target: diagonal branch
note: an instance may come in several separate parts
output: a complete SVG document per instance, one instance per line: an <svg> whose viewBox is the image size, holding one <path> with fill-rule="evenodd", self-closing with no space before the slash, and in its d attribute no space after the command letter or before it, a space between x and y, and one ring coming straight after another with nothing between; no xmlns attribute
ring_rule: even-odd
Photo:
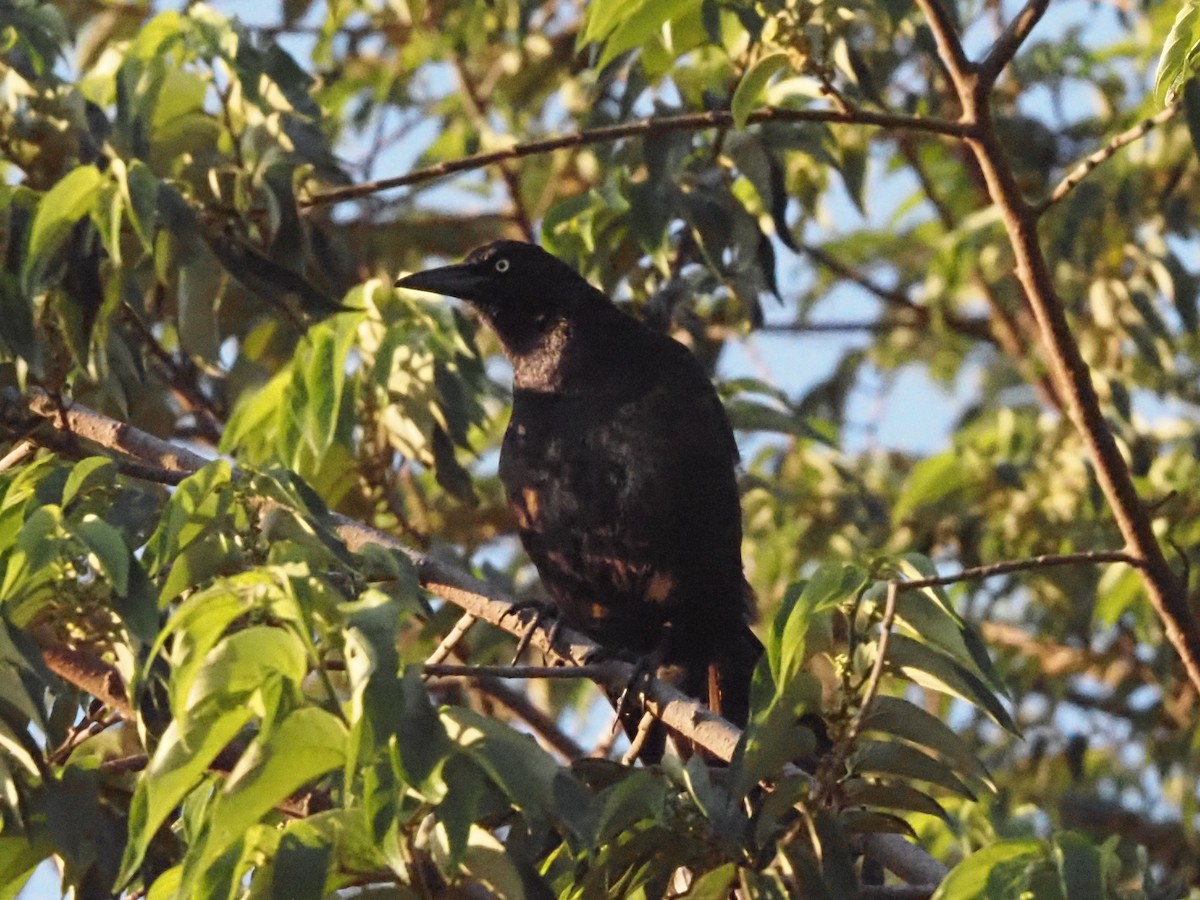
<svg viewBox="0 0 1200 900"><path fill-rule="evenodd" d="M340 537L353 553L372 543L403 553L415 564L423 588L502 629L517 635L522 627L509 599L481 581L430 558L386 534L336 513L333 517ZM133 448L140 463L168 473L193 470L209 462L202 457L78 404L65 405L36 387L26 397L29 408L64 430L77 425L87 431L90 440L107 437L106 448L128 453ZM741 733L739 729L668 684L651 677L642 679L645 708L668 726L718 758L730 760ZM619 691L628 685L637 667L616 659L593 663L589 661L601 647L584 635L562 626L556 632L535 622L531 643L554 661L576 666L588 665L595 671L594 680ZM922 848L895 834L867 836L873 857L904 879L924 883L939 881L936 872L944 876L945 868ZM481 684L496 684L494 679L482 679Z"/></svg>
<svg viewBox="0 0 1200 900"><path fill-rule="evenodd" d="M961 95L964 91L973 89L977 71L975 65L968 60L957 34L955 24L948 10L939 0L916 0L916 4L922 11L929 24L939 56L948 73L957 92ZM962 120L966 122L966 109Z"/></svg>
<svg viewBox="0 0 1200 900"><path fill-rule="evenodd" d="M671 132L734 127L732 112L725 110L713 111L654 118L585 130L439 163L398 176L326 191L309 198L302 205L317 206L357 199L380 191L422 183L465 171L471 171L530 156L546 154L557 150L611 142L625 138L646 136ZM886 129L923 131L962 139L970 130L961 123L944 119L907 116L859 110L846 111L827 109L787 109L772 107L753 112L747 123L782 122L818 122L867 125Z"/></svg>
<svg viewBox="0 0 1200 900"><path fill-rule="evenodd" d="M963 122L971 132L965 140L976 159L993 203L999 209L1016 261L1016 273L1037 322L1041 344L1066 409L1091 458L1098 481L1130 554L1141 562L1138 567L1149 598L1193 685L1200 689L1200 628L1188 604L1185 586L1168 563L1154 533L1151 515L1139 498L1130 471L1103 414L1089 368L1074 337L1037 234L1038 211L1025 201L991 120L988 92L979 92L976 72L965 62L960 43L939 0L915 0L927 16L936 38L943 64L948 68L963 109Z"/></svg>
<svg viewBox="0 0 1200 900"><path fill-rule="evenodd" d="M1098 167L1111 158L1124 147L1139 140L1156 127L1175 117L1182 110L1183 102L1179 100L1169 105L1154 115L1143 120L1133 127L1113 137L1107 144L1090 154L1073 167L1054 188L1047 197L1036 206L1035 213L1040 216L1051 206L1063 198Z"/></svg>
<svg viewBox="0 0 1200 900"><path fill-rule="evenodd" d="M206 465L210 460L106 416L82 404L55 397L36 387L27 393L27 407L62 431L72 433L105 447L135 456L139 462L167 473L190 473ZM519 637L526 627L514 613L513 602L481 581L430 558L394 538L355 520L333 513L336 531L353 553L371 542L402 553L415 564L422 587L469 613ZM675 730L720 759L730 760L741 731L674 687L651 678L645 690L646 708ZM602 648L584 635L562 626L555 633L535 622L530 643L555 662L576 666L589 665L592 679L619 693L637 673L634 664L615 659L594 663L590 661Z"/></svg>
<svg viewBox="0 0 1200 900"><path fill-rule="evenodd" d="M1084 551L1076 553L1055 555L1043 555L969 568L947 575L921 579L907 580L899 583L899 591L908 591L978 580L1023 571L1084 564L1111 563L1123 563L1135 568L1142 568L1144 564L1141 559L1123 550L1107 550L1103 551Z"/></svg>
<svg viewBox="0 0 1200 900"><path fill-rule="evenodd" d="M1028 35L1045 13L1051 0L1030 0L1015 18L1011 20L978 67L979 89L985 91L990 90L1004 68L1012 59Z"/></svg>

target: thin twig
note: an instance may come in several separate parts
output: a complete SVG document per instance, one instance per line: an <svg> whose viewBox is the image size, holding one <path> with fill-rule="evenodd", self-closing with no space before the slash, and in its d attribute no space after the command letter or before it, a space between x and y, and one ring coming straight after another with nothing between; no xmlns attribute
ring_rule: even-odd
<svg viewBox="0 0 1200 900"><path fill-rule="evenodd" d="M813 335L863 333L884 334L900 330L917 330L925 328L925 323L918 321L901 321L889 319L874 320L839 320L811 322L765 324L755 329L755 333L762 334ZM708 328L706 333L714 337L729 337L734 330L727 327L715 326Z"/></svg>
<svg viewBox="0 0 1200 900"><path fill-rule="evenodd" d="M896 581L888 581L884 611L880 624L880 632L874 661L860 701L858 710L847 732L846 743L852 745L861 730L863 720L870 708L879 689L886 661L886 653L896 612L897 600L901 583Z"/></svg>
<svg viewBox="0 0 1200 900"><path fill-rule="evenodd" d="M487 114L490 98L481 92L470 75L461 58L455 57L454 67L463 91L474 126L481 133L489 128ZM506 163L502 163L498 167L509 194L517 224L527 242L534 242L535 236L531 218L525 206L520 174L514 167Z"/></svg>
<svg viewBox="0 0 1200 900"><path fill-rule="evenodd" d="M570 666L494 665L482 665L437 663L423 665L423 674L428 677L477 678L487 676L505 679L576 679L581 678L594 679L603 677L605 673L603 666L581 665Z"/></svg>
<svg viewBox="0 0 1200 900"><path fill-rule="evenodd" d="M195 382L196 367L190 359L173 356L161 344L129 303L124 303L122 309L125 321L129 323L150 353L165 370L164 380L168 388L193 415L197 429L204 439L215 446L219 443L222 435L221 418L213 404Z"/></svg>
<svg viewBox="0 0 1200 900"><path fill-rule="evenodd" d="M18 442L0 461L0 472L4 472L13 467L21 464L38 449L37 443L26 438Z"/></svg>
<svg viewBox="0 0 1200 900"><path fill-rule="evenodd" d="M442 663L452 652L477 620L471 613L464 613L453 627L443 638L439 644L425 661L426 668Z"/></svg>
<svg viewBox="0 0 1200 900"><path fill-rule="evenodd" d="M48 763L56 764L63 763L78 746L116 724L124 720L120 714L112 714L102 719L90 719L81 727L72 730L64 742L47 756Z"/></svg>
<svg viewBox="0 0 1200 900"><path fill-rule="evenodd" d="M920 325L928 324L933 315L928 307L914 302L903 290L885 288L816 245L801 244L800 250L841 278L860 286L887 305L912 314ZM957 333L967 335L976 339L994 342L994 337L986 319L962 317L950 311L945 311L942 316L947 327Z"/></svg>
<svg viewBox="0 0 1200 900"><path fill-rule="evenodd" d="M1183 102L1179 100L1127 130L1115 136L1104 146L1090 154L1073 167L1045 198L1034 209L1035 215L1040 216L1051 206L1062 199L1098 167L1111 158L1124 147L1141 139L1153 129L1175 117L1182 110Z"/></svg>
<svg viewBox="0 0 1200 900"><path fill-rule="evenodd" d="M1000 562L966 569L947 575L899 582L899 590L903 592L984 579L995 576L1028 570L1085 564L1108 563L1123 563L1139 569L1144 568L1144 561L1123 550L1085 551L1068 554L1050 554L1027 558Z"/></svg>
<svg viewBox="0 0 1200 900"><path fill-rule="evenodd" d="M348 201L381 191L430 181L452 174L480 169L500 163L559 150L615 141L627 137L646 136L676 131L690 131L733 126L732 112L723 109L705 112L645 119L587 130L439 163L398 176L323 192L303 201L302 205L311 206ZM961 123L943 119L907 116L856 110L850 113L827 109L785 109L773 107L756 111L749 116L748 123L779 122L818 122L867 125L888 129L904 129L934 133L956 138L966 138L970 130Z"/></svg>
<svg viewBox="0 0 1200 900"><path fill-rule="evenodd" d="M645 744L656 721L655 716L647 710L639 721L638 727L629 747L622 758L622 764L629 766L636 762Z"/></svg>
<svg viewBox="0 0 1200 900"><path fill-rule="evenodd" d="M957 36L954 23L946 7L938 0L916 0L917 5L921 8L929 24L937 49L939 57L946 68L956 89L961 95L964 86L969 88L968 82L972 80L977 67L966 58L962 45Z"/></svg>
<svg viewBox="0 0 1200 900"><path fill-rule="evenodd" d="M474 686L507 708L524 722L553 749L569 762L587 756L587 751L561 729L553 718L533 703L527 694L511 687L500 679L489 676L480 676L474 679Z"/></svg>
<svg viewBox="0 0 1200 900"><path fill-rule="evenodd" d="M924 319L928 319L928 310L922 310L903 290L888 288L880 285L867 276L843 262L819 246L803 243L799 247L804 253L842 279L856 284L879 299L887 305L914 312Z"/></svg>

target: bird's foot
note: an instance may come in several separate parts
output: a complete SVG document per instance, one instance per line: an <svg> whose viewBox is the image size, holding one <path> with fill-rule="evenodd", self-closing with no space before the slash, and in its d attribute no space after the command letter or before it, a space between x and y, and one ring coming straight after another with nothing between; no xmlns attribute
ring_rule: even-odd
<svg viewBox="0 0 1200 900"><path fill-rule="evenodd" d="M553 646L557 638L558 631L561 625L561 619L557 605L540 600L524 599L513 603L510 612L504 615L514 615L523 622L529 614L529 626L520 637L510 665L515 665L528 647L534 633L539 626L548 623L547 636L548 643Z"/></svg>
<svg viewBox="0 0 1200 900"><path fill-rule="evenodd" d="M634 663L634 669L626 683L616 702L616 714L614 728L633 712L635 702L641 707L637 712L639 718L645 711L645 690L649 683L656 675L661 662L661 654L656 652L640 656Z"/></svg>

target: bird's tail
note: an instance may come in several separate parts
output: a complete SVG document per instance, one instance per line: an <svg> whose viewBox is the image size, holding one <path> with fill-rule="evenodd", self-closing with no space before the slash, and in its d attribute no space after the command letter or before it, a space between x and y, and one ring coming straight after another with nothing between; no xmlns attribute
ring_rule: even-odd
<svg viewBox="0 0 1200 900"><path fill-rule="evenodd" d="M748 722L750 709L750 690L753 673L764 650L763 645L746 624L737 635L723 642L716 656L708 665L706 693L709 708L739 728L744 728Z"/></svg>

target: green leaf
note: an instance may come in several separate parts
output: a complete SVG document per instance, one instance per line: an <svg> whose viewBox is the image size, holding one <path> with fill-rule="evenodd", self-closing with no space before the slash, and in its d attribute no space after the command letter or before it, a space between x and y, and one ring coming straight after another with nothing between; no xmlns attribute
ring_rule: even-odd
<svg viewBox="0 0 1200 900"><path fill-rule="evenodd" d="M738 797L744 796L762 779L776 775L784 764L814 755L817 748L816 735L801 721L804 714L820 710L821 685L819 680L809 673L801 672L787 680L779 683L778 692L766 709L756 712L745 729L734 755L731 792Z"/></svg>
<svg viewBox="0 0 1200 900"><path fill-rule="evenodd" d="M462 868L473 878L481 882L491 896L515 900L523 900L526 896L524 881L512 858L497 838L480 826L472 825L467 847L462 857ZM431 843L432 855L444 868L448 862L448 850L445 826L439 822L434 828Z"/></svg>
<svg viewBox="0 0 1200 900"><path fill-rule="evenodd" d="M270 868L270 896L298 900L321 900L328 895L326 884L338 834L324 834L320 829L312 827L310 821L300 820L290 824L281 837ZM261 879L255 877L256 887Z"/></svg>
<svg viewBox="0 0 1200 900"><path fill-rule="evenodd" d="M574 776L560 769L555 760L532 739L493 719L462 707L448 707L440 710L440 719L451 742L467 753L501 791L532 821L560 822L576 834L585 833L590 806L587 792Z"/></svg>
<svg viewBox="0 0 1200 900"><path fill-rule="evenodd" d="M996 790L995 785L985 766L979 761L965 741L942 721L917 705L903 699L886 695L877 695L862 722L862 732L879 732L903 739L938 753L956 766L961 775L986 785L991 790Z"/></svg>
<svg viewBox="0 0 1200 900"><path fill-rule="evenodd" d="M177 900L183 881L183 868L181 864L168 869L156 878L146 896L146 900Z"/></svg>
<svg viewBox="0 0 1200 900"><path fill-rule="evenodd" d="M803 588L793 603L783 605L772 626L772 635L768 643L776 684L781 685L791 681L797 674L806 659L807 636L813 617L836 607L860 590L866 578L865 573L856 567L837 563L828 563L820 566Z"/></svg>
<svg viewBox="0 0 1200 900"><path fill-rule="evenodd" d="M695 878L686 893L681 896L681 900L725 900L730 894L730 890L734 883L738 872L737 866L732 863L727 863Z"/></svg>
<svg viewBox="0 0 1200 900"><path fill-rule="evenodd" d="M0 271L0 336L12 354L26 361L35 367L35 372L41 372L38 364L40 345L35 336L31 298L22 290L19 280L10 272Z"/></svg>
<svg viewBox="0 0 1200 900"><path fill-rule="evenodd" d="M129 836L118 882L123 885L135 873L160 826L185 797L204 777L213 759L253 717L253 711L245 706L236 704L228 710L210 710L212 715L191 717L185 724L176 719L169 724L151 758L143 777L137 783L129 813Z"/></svg>
<svg viewBox="0 0 1200 900"><path fill-rule="evenodd" d="M1196 71L1198 54L1200 54L1200 0L1184 0L1164 44L1155 76L1153 96L1160 107L1172 102L1180 88Z"/></svg>
<svg viewBox="0 0 1200 900"><path fill-rule="evenodd" d="M393 711L395 732L397 740L396 750L401 771L407 782L415 786L434 784L432 777L446 757L449 747L443 722L434 708L422 681L419 666L409 666L401 682L401 705ZM445 789L439 785L439 794Z"/></svg>
<svg viewBox="0 0 1200 900"><path fill-rule="evenodd" d="M171 652L173 667L171 685L172 707L177 717L185 717L189 699L197 690L194 683L205 666L211 669L204 677L209 684L223 681L227 688L252 691L257 677L274 672L298 683L305 670L304 647L295 632L259 625L240 633L248 636L233 639L219 654L214 650L228 626L238 618L253 610L268 611L277 619L293 618L287 608L291 590L287 569L280 567L262 567L223 579L208 589L194 593L180 606L164 628L151 652L143 678L147 676L155 656L174 636ZM254 640L262 640L260 659L255 661Z"/></svg>
<svg viewBox="0 0 1200 900"><path fill-rule="evenodd" d="M965 490L971 481L957 452L949 451L923 460L913 467L893 510L893 521L901 522L907 519L920 507L948 500Z"/></svg>
<svg viewBox="0 0 1200 900"><path fill-rule="evenodd" d="M968 799L975 800L975 795L949 765L909 746L895 742L863 741L857 747L847 764L850 771L856 774L894 776L926 782L943 788Z"/></svg>
<svg viewBox="0 0 1200 900"><path fill-rule="evenodd" d="M42 750L30 735L23 721L20 726L11 725L4 719L9 718L10 709L5 709L8 700L0 700L0 713L4 714L4 718L0 718L0 748L27 772L29 776L38 777L43 773L39 765L42 756ZM0 687L8 687L7 682L17 682L16 678L8 672L0 672Z"/></svg>
<svg viewBox="0 0 1200 900"><path fill-rule="evenodd" d="M182 685L173 685L176 714L181 717L189 716L209 697L221 698L222 702L230 702L255 692L279 678L299 686L307 670L307 659L303 642L291 631L269 626L255 626L232 634L220 641L207 656L195 679Z"/></svg>
<svg viewBox="0 0 1200 900"><path fill-rule="evenodd" d="M115 463L107 457L97 456L84 459L74 465L63 488L61 504L66 508L77 495L99 486L110 486L115 483L117 472Z"/></svg>
<svg viewBox="0 0 1200 900"><path fill-rule="evenodd" d="M0 900L13 900L20 894L22 889L40 863L55 851L54 843L47 835L41 834L33 840L23 834L6 828L5 832L0 835Z"/></svg>
<svg viewBox="0 0 1200 900"><path fill-rule="evenodd" d="M117 169L114 162L114 168L121 179L121 187L125 197L129 219L146 253L152 252L154 235L157 224L158 192L159 182L147 165L140 160L135 159L130 162L126 170Z"/></svg>
<svg viewBox="0 0 1200 900"><path fill-rule="evenodd" d="M472 825L480 818L480 806L487 794L487 784L482 771L463 755L455 755L447 761L444 774L447 787L446 795L437 808L438 817L446 830L449 866L453 869L459 865L466 850Z"/></svg>
<svg viewBox="0 0 1200 900"><path fill-rule="evenodd" d="M913 838L917 836L912 826L903 818L894 814L877 810L861 809L846 809L839 815L838 820L845 832L850 834L887 833L901 834Z"/></svg>
<svg viewBox="0 0 1200 900"><path fill-rule="evenodd" d="M1083 900L1089 898L1106 896L1104 873L1100 849L1081 835L1069 832L1052 837L1052 853L1062 881L1066 900Z"/></svg>
<svg viewBox="0 0 1200 900"><path fill-rule="evenodd" d="M608 0L597 5L602 8L597 13L597 19L603 18L606 30L602 36L600 27L585 29L586 41L604 38L604 49L595 66L596 71L602 70L614 59L626 51L640 47L659 32L664 25L680 18L699 6L699 0ZM608 29L610 22L614 27Z"/></svg>
<svg viewBox="0 0 1200 900"><path fill-rule="evenodd" d="M74 526L74 532L97 558L101 569L117 593L124 595L128 591L131 556L130 551L123 539L120 532L94 514L88 514Z"/></svg>
<svg viewBox="0 0 1200 900"><path fill-rule="evenodd" d="M164 510L157 529L148 542L146 552L149 571L155 575L164 567L173 562L178 553L210 530L221 529L226 525L225 518L232 502L232 493L229 489L232 478L232 468L227 460L218 459L186 478L177 486Z"/></svg>
<svg viewBox="0 0 1200 900"><path fill-rule="evenodd" d="M56 252L61 249L76 222L88 214L94 201L106 179L95 166L85 165L72 170L50 189L41 199L31 227L22 283L28 295L36 294Z"/></svg>
<svg viewBox="0 0 1200 900"><path fill-rule="evenodd" d="M344 764L348 732L343 722L331 713L317 707L306 707L295 710L273 728L265 741L255 740L242 755L213 804L210 817L211 827L205 844L202 862L212 860L225 851L255 823L274 807L303 786Z"/></svg>
<svg viewBox="0 0 1200 900"><path fill-rule="evenodd" d="M742 77L734 93L731 103L731 110L736 128L743 129L749 116L760 103L768 83L773 76L789 65L789 54L783 51L766 54L751 66Z"/></svg>
<svg viewBox="0 0 1200 900"><path fill-rule="evenodd" d="M1028 839L1012 839L997 842L973 853L953 868L935 892L931 900L1004 900L1021 895L1021 889L1027 884L1027 879L1020 877L1029 869L1046 860L1049 849L1044 841Z"/></svg>
<svg viewBox="0 0 1200 900"><path fill-rule="evenodd" d="M1195 153L1200 156L1200 79L1191 78L1183 86L1184 117ZM1177 288L1175 302L1184 317L1183 326L1189 331L1194 331L1196 327L1195 316L1195 299L1194 292L1184 300Z"/></svg>
<svg viewBox="0 0 1200 900"><path fill-rule="evenodd" d="M846 779L841 785L848 803L862 805L917 812L935 816L944 820L947 824L951 824L951 820L943 807L929 795L904 782L895 782L855 779Z"/></svg>
<svg viewBox="0 0 1200 900"><path fill-rule="evenodd" d="M995 693L977 676L940 651L894 632L887 647L887 667L894 673L898 672L918 685L960 698L980 708L1001 727L1013 734L1019 734L1017 727Z"/></svg>

